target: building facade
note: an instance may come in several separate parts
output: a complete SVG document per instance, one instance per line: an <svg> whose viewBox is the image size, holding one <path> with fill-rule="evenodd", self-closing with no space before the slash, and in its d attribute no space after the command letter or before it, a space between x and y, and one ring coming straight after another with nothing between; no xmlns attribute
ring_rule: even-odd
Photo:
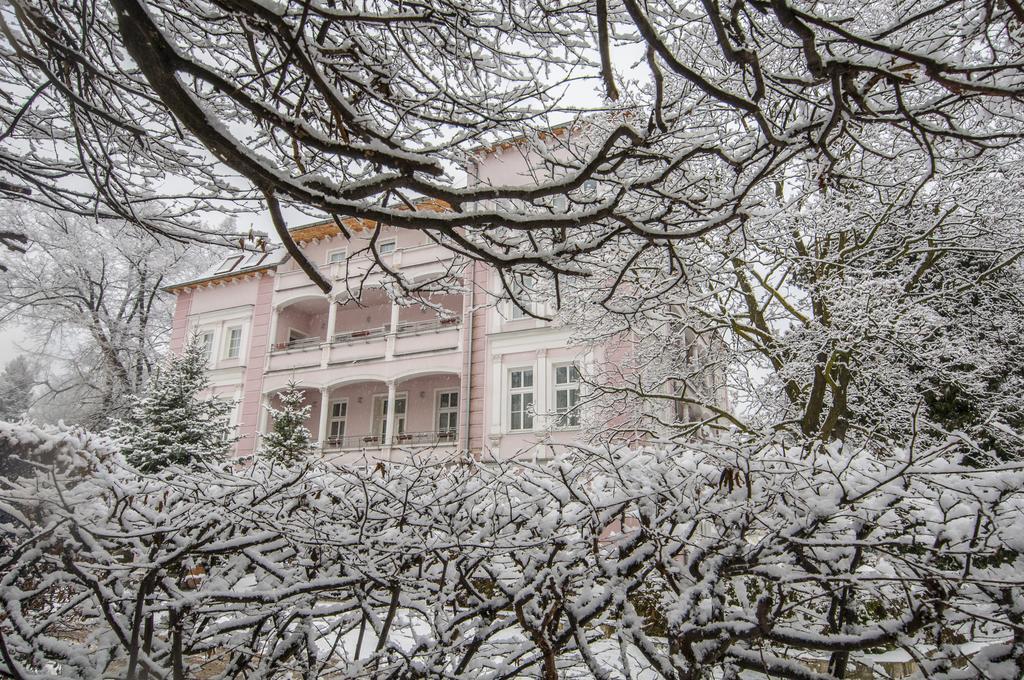
<svg viewBox="0 0 1024 680"><path fill-rule="evenodd" d="M178 297L170 349L179 352L194 333L208 350L214 393L236 402L237 454L252 455L268 426L266 406L291 383L301 386L312 409L309 425L325 456L344 464L376 459L397 460L419 450L441 457L460 452L503 459L519 456L547 457L552 447L580 439L581 371L604 360L603 349L570 344L571 330L536 318L505 298L500 278L486 264L462 261L421 232L349 221L344 231L331 221L293 228L292 238L333 287L330 295L323 294L293 260L276 253L242 253L226 258L204 277L167 288ZM467 166L468 184L515 185L537 180L536 159L520 144L506 143L479 150ZM451 291L418 298L388 295L397 273L406 281L449 281ZM440 210L444 207L427 202L417 209ZM561 144L555 134L548 138L555 147Z"/></svg>
<svg viewBox="0 0 1024 680"><path fill-rule="evenodd" d="M268 425L265 408L290 382L300 385L313 409L309 426L326 454L342 462L370 457L388 459L399 451L428 449L440 455L456 451L492 452L495 456L545 455L544 446L574 439L578 428L579 368L588 361L588 351L568 344L569 331L530 316L509 301L499 299L491 292L499 287L486 265L456 262L451 253L415 232L379 227L354 232L346 239L331 222L295 229L291 236L335 287L331 296L324 295L292 260L273 254L228 257L206 276L167 288L177 296L171 351L180 351L193 333L208 351L214 393L237 402L238 455L252 454ZM374 236L383 265L412 281L461 273L464 292L434 294L406 304L394 303L385 288L391 279L362 250Z"/></svg>

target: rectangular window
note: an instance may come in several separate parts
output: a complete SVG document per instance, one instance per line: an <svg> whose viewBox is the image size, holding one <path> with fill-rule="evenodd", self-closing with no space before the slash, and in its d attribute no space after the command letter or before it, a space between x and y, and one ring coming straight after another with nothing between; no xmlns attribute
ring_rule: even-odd
<svg viewBox="0 0 1024 680"><path fill-rule="evenodd" d="M525 310L534 312L535 306L530 300L530 295L535 283L535 279L531 275L525 274L523 275L513 275L509 282L510 294L519 304L516 304L513 300L509 300L509 320L516 320L532 318Z"/></svg>
<svg viewBox="0 0 1024 680"><path fill-rule="evenodd" d="M242 333L242 329L237 327L229 329L228 334L228 339L226 353L226 357L230 359L238 358L240 354Z"/></svg>
<svg viewBox="0 0 1024 680"><path fill-rule="evenodd" d="M327 263L330 264L342 262L346 261L347 253L346 249L331 250L327 255Z"/></svg>
<svg viewBox="0 0 1024 680"><path fill-rule="evenodd" d="M341 440L345 437L347 412L347 401L342 400L332 402L330 408L330 414L328 426L329 440L331 444L339 444Z"/></svg>
<svg viewBox="0 0 1024 680"><path fill-rule="evenodd" d="M459 393L455 391L449 392L442 392L438 394L438 406L437 411L438 415L437 430L440 439L454 439L457 430L458 416Z"/></svg>
<svg viewBox="0 0 1024 680"><path fill-rule="evenodd" d="M533 368L511 370L510 375L510 430L533 430L533 405L534 401L533 384Z"/></svg>
<svg viewBox="0 0 1024 680"><path fill-rule="evenodd" d="M380 255L384 255L393 253L396 249L396 243L393 239L388 241L382 241L377 244L377 250Z"/></svg>
<svg viewBox="0 0 1024 680"><path fill-rule="evenodd" d="M375 396L374 413L374 433L382 444L386 437L386 426L387 418L388 400L386 396ZM395 399L394 432L393 441L399 442L395 437L405 434L406 412L406 400L405 396L400 396Z"/></svg>
<svg viewBox="0 0 1024 680"><path fill-rule="evenodd" d="M577 366L570 364L555 367L555 409L557 416L557 426L563 428L578 427L580 422L578 408L580 389L580 377Z"/></svg>
<svg viewBox="0 0 1024 680"><path fill-rule="evenodd" d="M222 261L214 273L225 273L232 270L242 259L243 256L231 256Z"/></svg>
<svg viewBox="0 0 1024 680"><path fill-rule="evenodd" d="M214 335L212 331L206 331L198 334L197 338L198 344L207 361L209 361L212 353L213 339Z"/></svg>
<svg viewBox="0 0 1024 680"><path fill-rule="evenodd" d="M241 268L247 268L256 266L263 262L268 255L267 253L259 252L254 252L249 255L241 265Z"/></svg>

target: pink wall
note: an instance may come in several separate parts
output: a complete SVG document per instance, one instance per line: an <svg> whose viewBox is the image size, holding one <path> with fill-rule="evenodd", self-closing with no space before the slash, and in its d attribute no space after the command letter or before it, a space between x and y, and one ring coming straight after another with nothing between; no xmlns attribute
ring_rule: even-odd
<svg viewBox="0 0 1024 680"><path fill-rule="evenodd" d="M434 309L418 304L401 307L399 313L399 322L407 322L426 321L438 319L438 314ZM430 303L443 306L446 310L451 310L453 316L458 317L462 314L464 296L460 294L435 294L426 298Z"/></svg>
<svg viewBox="0 0 1024 680"><path fill-rule="evenodd" d="M236 280L220 285L216 284L194 289L192 293L192 299L188 315L193 316L211 312L216 312L240 306L255 304L261 288L261 283L273 278L263 275L258 277L254 276L241 280Z"/></svg>
<svg viewBox="0 0 1024 680"><path fill-rule="evenodd" d="M170 351L176 354L180 353L184 349L187 338L188 319L193 295L191 290L177 292L176 296L175 307L170 344Z"/></svg>
<svg viewBox="0 0 1024 680"><path fill-rule="evenodd" d="M242 456L251 454L255 450L262 395L262 383L266 355L270 341L269 334L272 313L273 277L263 276L254 281L256 292L250 337L248 345L249 351L243 382L242 401L238 426L238 431L241 438L237 447L237 453Z"/></svg>
<svg viewBox="0 0 1024 680"><path fill-rule="evenodd" d="M338 334L381 327L386 324L390 323L391 313L391 302L382 291L364 291L360 305L351 300L338 306L335 328Z"/></svg>

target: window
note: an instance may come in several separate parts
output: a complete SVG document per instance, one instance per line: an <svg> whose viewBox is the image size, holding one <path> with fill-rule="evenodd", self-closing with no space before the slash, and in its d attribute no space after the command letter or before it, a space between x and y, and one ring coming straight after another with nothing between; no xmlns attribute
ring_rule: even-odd
<svg viewBox="0 0 1024 680"><path fill-rule="evenodd" d="M198 334L197 339L198 344L206 360L209 361L211 357L212 351L213 339L214 335L212 331L206 331Z"/></svg>
<svg viewBox="0 0 1024 680"><path fill-rule="evenodd" d="M259 252L255 252L250 254L242 264L241 267L244 268L252 267L260 264L267 257L268 253Z"/></svg>
<svg viewBox="0 0 1024 680"><path fill-rule="evenodd" d="M347 256L347 249L339 249L328 252L327 257L327 263L330 264L344 262Z"/></svg>
<svg viewBox="0 0 1024 680"><path fill-rule="evenodd" d="M456 391L449 392L442 392L438 394L438 406L437 411L438 415L437 428L437 432L441 439L453 439L457 430L458 415L459 393Z"/></svg>
<svg viewBox="0 0 1024 680"><path fill-rule="evenodd" d="M299 340L308 339L309 335L297 329L289 328L288 337L288 342L293 343Z"/></svg>
<svg viewBox="0 0 1024 680"><path fill-rule="evenodd" d="M532 318L523 308L532 312L534 311L534 305L530 302L528 297L534 286L536 280L530 275L525 274L521 275L514 275L510 278L509 283L510 294L514 300L509 300L509 320L518 320ZM517 300L520 304L515 304Z"/></svg>
<svg viewBox="0 0 1024 680"><path fill-rule="evenodd" d="M230 359L238 358L240 354L242 333L242 329L239 327L228 329L228 339L226 353L226 357Z"/></svg>
<svg viewBox="0 0 1024 680"><path fill-rule="evenodd" d="M393 253L396 249L396 243L393 239L388 241L382 241L377 244L377 250L380 255L384 255Z"/></svg>
<svg viewBox="0 0 1024 680"><path fill-rule="evenodd" d="M511 370L510 375L510 430L533 430L533 404L534 400L533 387L533 368Z"/></svg>
<svg viewBox="0 0 1024 680"><path fill-rule="evenodd" d="M374 415L374 434L380 438L380 442L384 441L386 437L387 409L388 400L386 396L375 396ZM404 434L405 430L406 408L406 400L405 396L395 398L394 432L395 436ZM399 441L393 437L393 441Z"/></svg>
<svg viewBox="0 0 1024 680"><path fill-rule="evenodd" d="M217 268L214 273L224 273L230 271L242 260L242 256L233 256L225 259Z"/></svg>
<svg viewBox="0 0 1024 680"><path fill-rule="evenodd" d="M343 400L331 402L330 413L328 426L329 440L333 443L337 443L345 437L347 412L347 401Z"/></svg>
<svg viewBox="0 0 1024 680"><path fill-rule="evenodd" d="M555 367L555 409L557 416L557 427L563 428L578 427L580 422L578 408L580 388L580 377L578 369L575 365L570 364Z"/></svg>

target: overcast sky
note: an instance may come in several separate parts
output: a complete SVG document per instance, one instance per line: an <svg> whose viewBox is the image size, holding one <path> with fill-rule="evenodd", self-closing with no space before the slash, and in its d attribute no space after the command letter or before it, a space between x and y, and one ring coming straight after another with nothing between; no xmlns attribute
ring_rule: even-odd
<svg viewBox="0 0 1024 680"><path fill-rule="evenodd" d="M17 346L24 343L25 338L22 332L16 328L0 328L0 368L17 355L21 353Z"/></svg>

